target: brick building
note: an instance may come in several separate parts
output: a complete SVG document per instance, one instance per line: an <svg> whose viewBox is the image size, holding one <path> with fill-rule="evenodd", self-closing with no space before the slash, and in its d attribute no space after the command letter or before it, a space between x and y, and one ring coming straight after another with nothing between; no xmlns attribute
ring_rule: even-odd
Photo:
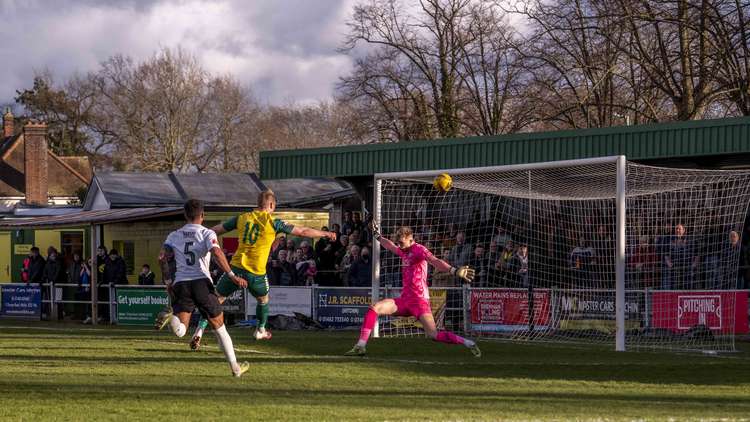
<svg viewBox="0 0 750 422"><path fill-rule="evenodd" d="M75 156L63 157L57 155L48 148L47 137L47 124L32 122L26 124L21 128L16 128L15 118L7 108L3 116L3 133L0 139L0 218L19 218L42 215L54 215L67 212L75 212L69 205L79 202L77 194L81 189L86 189L92 177L92 167L87 157Z"/></svg>

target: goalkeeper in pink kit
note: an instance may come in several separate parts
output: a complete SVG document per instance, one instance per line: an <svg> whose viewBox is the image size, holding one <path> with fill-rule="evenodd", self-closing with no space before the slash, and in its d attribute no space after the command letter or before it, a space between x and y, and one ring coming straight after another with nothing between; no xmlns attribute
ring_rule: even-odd
<svg viewBox="0 0 750 422"><path fill-rule="evenodd" d="M474 279L474 270L466 266L457 269L446 262L436 257L424 246L414 241L411 229L407 227L400 227L396 233L396 244L380 235L378 225L373 223L372 229L374 238L384 247L402 257L402 280L403 288L400 297L393 299L384 299L371 306L366 315L361 329L359 341L346 355L355 356L362 356L366 354L366 345L379 315L414 316L421 322L427 336L438 342L464 345L477 357L481 357L481 351L475 342L444 330L438 331L431 311L427 281L427 266L429 262L437 271L449 272L469 282Z"/></svg>

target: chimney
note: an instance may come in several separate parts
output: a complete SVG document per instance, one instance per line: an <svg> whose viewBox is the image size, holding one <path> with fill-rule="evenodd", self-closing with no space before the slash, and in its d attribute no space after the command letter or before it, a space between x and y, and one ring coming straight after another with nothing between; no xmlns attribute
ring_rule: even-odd
<svg viewBox="0 0 750 422"><path fill-rule="evenodd" d="M5 112L3 116L3 137L10 137L14 135L14 117L10 110L10 107L6 107Z"/></svg>
<svg viewBox="0 0 750 422"><path fill-rule="evenodd" d="M26 203L29 205L44 206L48 205L48 184L47 141L47 127L46 123L31 122L26 124L23 128L25 161L24 162L25 186Z"/></svg>

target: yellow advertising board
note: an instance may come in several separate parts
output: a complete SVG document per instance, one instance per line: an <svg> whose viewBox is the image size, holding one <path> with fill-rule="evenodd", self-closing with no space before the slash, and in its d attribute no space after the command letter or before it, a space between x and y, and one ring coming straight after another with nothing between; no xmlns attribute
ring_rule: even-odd
<svg viewBox="0 0 750 422"><path fill-rule="evenodd" d="M14 246L14 254L17 255L28 255L33 245L29 244L17 244L15 245Z"/></svg>
<svg viewBox="0 0 750 422"><path fill-rule="evenodd" d="M442 328L443 324L445 309L447 301L447 290L443 289L429 289L430 295L430 305L437 327ZM414 317L406 317L394 318L391 322L394 328L417 328L422 329L422 324Z"/></svg>

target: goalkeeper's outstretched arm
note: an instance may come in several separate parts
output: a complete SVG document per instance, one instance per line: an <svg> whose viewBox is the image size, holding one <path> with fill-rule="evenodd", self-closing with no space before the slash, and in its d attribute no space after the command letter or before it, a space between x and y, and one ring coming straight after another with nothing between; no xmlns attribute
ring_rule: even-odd
<svg viewBox="0 0 750 422"><path fill-rule="evenodd" d="M378 234L376 238L383 247L394 253L398 254L398 253L400 249L389 239Z"/></svg>
<svg viewBox="0 0 750 422"><path fill-rule="evenodd" d="M370 224L371 231L374 238L376 240L384 247L388 250L400 256L400 251L399 247L394 244L391 240L381 235L379 225L374 219Z"/></svg>
<svg viewBox="0 0 750 422"><path fill-rule="evenodd" d="M448 272L461 278L468 282L472 282L474 278L475 274L475 270L467 266L463 266L458 268L452 266L447 262L443 260L436 257L430 253L427 258L428 263L433 266L437 270L443 272Z"/></svg>

